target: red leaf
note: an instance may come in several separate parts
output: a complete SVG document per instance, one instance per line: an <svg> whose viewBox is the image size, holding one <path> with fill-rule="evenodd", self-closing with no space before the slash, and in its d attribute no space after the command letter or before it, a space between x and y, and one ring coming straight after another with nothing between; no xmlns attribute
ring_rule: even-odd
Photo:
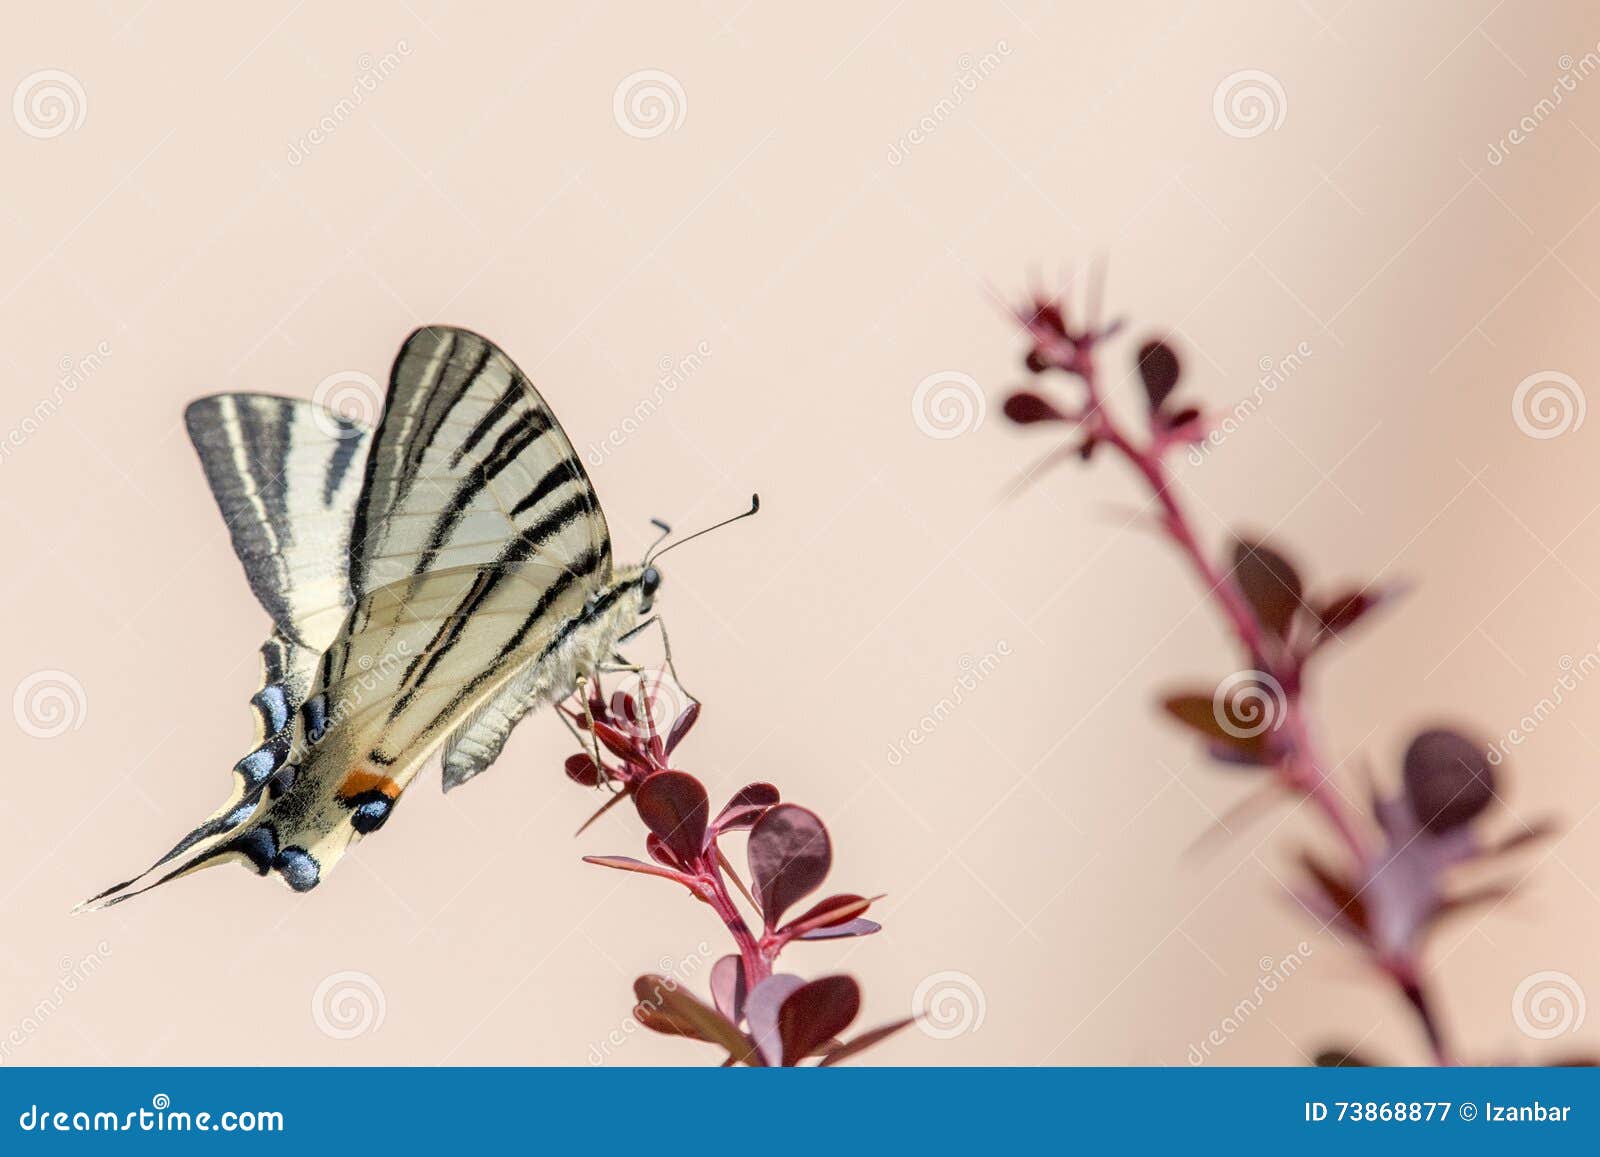
<svg viewBox="0 0 1600 1157"><path fill-rule="evenodd" d="M1369 587L1347 591L1324 602L1316 610L1317 630L1311 642L1312 647L1319 646L1351 628L1373 610L1405 592L1399 584L1385 587Z"/></svg>
<svg viewBox="0 0 1600 1157"><path fill-rule="evenodd" d="M634 741L630 736L600 719L595 718L592 729L593 733L607 749L620 758L627 759L633 756L635 752Z"/></svg>
<svg viewBox="0 0 1600 1157"><path fill-rule="evenodd" d="M746 1017L750 1035L766 1065L781 1066L783 1058L783 1047L778 1025L779 1014L784 1000L806 983L800 977L790 974L777 973L758 984L749 994L745 1007Z"/></svg>
<svg viewBox="0 0 1600 1157"><path fill-rule="evenodd" d="M1431 832L1444 832L1467 823L1489 806L1495 795L1493 771L1483 748L1461 734L1445 729L1434 729L1418 734L1404 755L1403 776L1406 793L1417 819Z"/></svg>
<svg viewBox="0 0 1600 1157"><path fill-rule="evenodd" d="M565 771L569 778L586 787L596 787L601 781L600 772L592 757L586 753L578 753L568 757L565 763Z"/></svg>
<svg viewBox="0 0 1600 1157"><path fill-rule="evenodd" d="M796 939L810 941L857 937L871 934L881 931L881 925L872 920L857 918L835 925L814 929L799 935Z"/></svg>
<svg viewBox="0 0 1600 1157"><path fill-rule="evenodd" d="M1249 734L1254 728L1247 726L1236 726L1231 730L1227 729L1217 717L1217 707L1212 695L1191 692L1172 695L1163 700L1162 707L1179 722L1201 736L1215 759L1255 766L1273 763L1273 758L1268 743L1271 731L1263 731L1259 734Z"/></svg>
<svg viewBox="0 0 1600 1157"><path fill-rule="evenodd" d="M758 782L750 784L737 791L710 826L718 832L743 829L752 826L768 808L778 803L780 799L779 790L771 784Z"/></svg>
<svg viewBox="0 0 1600 1157"><path fill-rule="evenodd" d="M867 898L852 894L839 894L824 899L780 929L780 933L791 937L845 923L865 913L877 897Z"/></svg>
<svg viewBox="0 0 1600 1157"><path fill-rule="evenodd" d="M669 845L656 834L652 832L646 835L646 849L651 856L659 862L677 870L684 870L688 867L676 854Z"/></svg>
<svg viewBox="0 0 1600 1157"><path fill-rule="evenodd" d="M1370 931L1367 913L1357 890L1326 867L1309 853L1303 853L1301 857L1302 865L1312 877L1330 905L1333 917L1347 922L1353 927L1363 933Z"/></svg>
<svg viewBox="0 0 1600 1157"><path fill-rule="evenodd" d="M1029 424L1046 421L1069 421L1068 416L1055 407L1052 403L1037 393L1023 390L1013 393L1004 401L1003 410L1006 417L1017 424Z"/></svg>
<svg viewBox="0 0 1600 1157"><path fill-rule="evenodd" d="M1373 1063L1351 1049L1339 1046L1320 1049L1312 1062L1318 1067L1374 1067Z"/></svg>
<svg viewBox="0 0 1600 1157"><path fill-rule="evenodd" d="M1233 577L1263 628L1280 639L1286 637L1293 618L1301 604L1303 589L1300 577L1288 559L1264 544L1240 540L1234 544Z"/></svg>
<svg viewBox="0 0 1600 1157"><path fill-rule="evenodd" d="M831 866L831 846L825 826L813 812L793 804L778 804L765 812L751 830L747 851L753 887L768 927L775 927L790 906L819 887Z"/></svg>
<svg viewBox="0 0 1600 1157"><path fill-rule="evenodd" d="M662 771L649 776L640 785L635 795L635 803L641 819L686 865L701 854L706 833L709 804L704 787L691 774L675 771Z"/></svg>
<svg viewBox="0 0 1600 1157"><path fill-rule="evenodd" d="M1319 636L1335 634L1351 626L1375 606L1380 599L1361 588L1336 597L1319 606L1316 611Z"/></svg>
<svg viewBox="0 0 1600 1157"><path fill-rule="evenodd" d="M737 954L721 957L713 966L710 980L713 1000L719 1010L731 1021L736 1024L743 1018L748 993L742 960Z"/></svg>
<svg viewBox="0 0 1600 1157"><path fill-rule="evenodd" d="M782 1002L777 1020L784 1066L794 1066L844 1031L860 1012L860 990L856 981L848 976L839 975L817 979L798 988Z"/></svg>
<svg viewBox="0 0 1600 1157"><path fill-rule="evenodd" d="M915 1022L915 1017L908 1017L867 1031L827 1052L820 1063L822 1067L832 1066L876 1044L911 1024Z"/></svg>
<svg viewBox="0 0 1600 1157"><path fill-rule="evenodd" d="M643 1026L659 1033L682 1036L720 1045L733 1061L748 1061L754 1054L752 1042L719 1012L687 992L674 980L657 975L648 974L635 979L634 990L637 1001L633 1016Z"/></svg>
<svg viewBox="0 0 1600 1157"><path fill-rule="evenodd" d="M591 864L668 879L687 886L692 886L692 881L682 873L666 867L658 867L630 857L622 856L584 856L583 861Z"/></svg>
<svg viewBox="0 0 1600 1157"><path fill-rule="evenodd" d="M665 742L665 753L670 754L697 722L701 708L699 701L695 700L679 714L672 724Z"/></svg>
<svg viewBox="0 0 1600 1157"><path fill-rule="evenodd" d="M1181 372L1180 362L1174 350L1163 341L1153 340L1141 345L1138 355L1138 369L1144 385L1151 412L1157 412L1178 383Z"/></svg>

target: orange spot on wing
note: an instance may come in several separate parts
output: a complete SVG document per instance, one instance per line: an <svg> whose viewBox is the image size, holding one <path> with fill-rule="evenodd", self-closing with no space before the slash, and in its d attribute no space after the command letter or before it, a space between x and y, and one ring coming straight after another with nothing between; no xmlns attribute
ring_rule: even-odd
<svg viewBox="0 0 1600 1157"><path fill-rule="evenodd" d="M401 792L401 787L395 780L384 774L366 767L359 767L348 774L339 786L339 797L347 800L371 791L376 790L392 801L396 800Z"/></svg>

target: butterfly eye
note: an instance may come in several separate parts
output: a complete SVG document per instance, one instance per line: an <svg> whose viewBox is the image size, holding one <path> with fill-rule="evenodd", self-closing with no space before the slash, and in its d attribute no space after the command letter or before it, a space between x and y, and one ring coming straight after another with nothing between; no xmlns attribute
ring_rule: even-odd
<svg viewBox="0 0 1600 1157"><path fill-rule="evenodd" d="M658 589L661 582L661 574L654 566L645 568L641 578L641 589L646 601L650 600Z"/></svg>

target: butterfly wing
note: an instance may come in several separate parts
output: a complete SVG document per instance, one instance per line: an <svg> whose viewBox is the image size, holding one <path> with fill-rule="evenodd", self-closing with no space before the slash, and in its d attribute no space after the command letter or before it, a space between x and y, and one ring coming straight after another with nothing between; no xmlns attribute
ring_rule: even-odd
<svg viewBox="0 0 1600 1157"><path fill-rule="evenodd" d="M292 644L319 654L336 635L352 599L347 562L351 530L372 432L365 425L336 415L311 402L256 394L224 394L198 400L185 409L186 426L253 592L278 629Z"/></svg>
<svg viewBox="0 0 1600 1157"><path fill-rule="evenodd" d="M261 647L262 683L251 700L257 729L252 749L235 764L229 798L145 872L94 897L90 904L117 894L183 854L200 854L241 825L256 810L265 782L287 761L295 716L314 682L317 661L345 618L351 598L348 580L348 542L372 430L307 401L259 394L223 394L197 400L186 409L184 422L253 593L272 619L275 629Z"/></svg>
<svg viewBox="0 0 1600 1157"><path fill-rule="evenodd" d="M275 868L296 889L314 885L355 837L377 828L428 757L459 735L491 740L450 745L457 766L479 770L497 754L504 734L530 705L566 691L538 672L559 630L578 621L584 606L612 577L609 535L595 495L575 451L536 389L504 353L481 336L457 329L429 328L414 332L396 359L384 415L366 453L360 496L349 524L345 588L353 602L317 661L314 680L292 722L290 743L252 813L234 834L205 842L155 884L221 860L243 857L263 872ZM135 892L113 890L112 903Z"/></svg>

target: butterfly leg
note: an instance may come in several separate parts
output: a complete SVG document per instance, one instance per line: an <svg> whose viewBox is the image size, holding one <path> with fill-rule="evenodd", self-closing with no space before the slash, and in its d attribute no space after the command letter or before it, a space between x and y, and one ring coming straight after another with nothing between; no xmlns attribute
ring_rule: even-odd
<svg viewBox="0 0 1600 1157"><path fill-rule="evenodd" d="M588 728L586 734L581 734L564 711L558 709L558 713L567 727L579 741L581 746L587 747L589 755L598 773L599 785L609 790L610 779L605 772L595 735L594 722L588 689L589 680L586 675L580 674L575 677L575 692L581 701Z"/></svg>
<svg viewBox="0 0 1600 1157"><path fill-rule="evenodd" d="M661 635L664 657L664 663L678 687L694 702L701 702L698 698L688 691L677 671L673 659L669 636L662 618L658 615L653 615L624 634L617 642L622 643L636 637L654 625ZM640 670L636 665L628 665L624 668L636 672ZM620 654L616 654L614 658L627 662Z"/></svg>
<svg viewBox="0 0 1600 1157"><path fill-rule="evenodd" d="M676 669L673 659L670 639L663 619L659 615L652 618L661 636L662 640L665 663L675 682L688 698L695 703L700 703L699 699L690 692L683 682Z"/></svg>

